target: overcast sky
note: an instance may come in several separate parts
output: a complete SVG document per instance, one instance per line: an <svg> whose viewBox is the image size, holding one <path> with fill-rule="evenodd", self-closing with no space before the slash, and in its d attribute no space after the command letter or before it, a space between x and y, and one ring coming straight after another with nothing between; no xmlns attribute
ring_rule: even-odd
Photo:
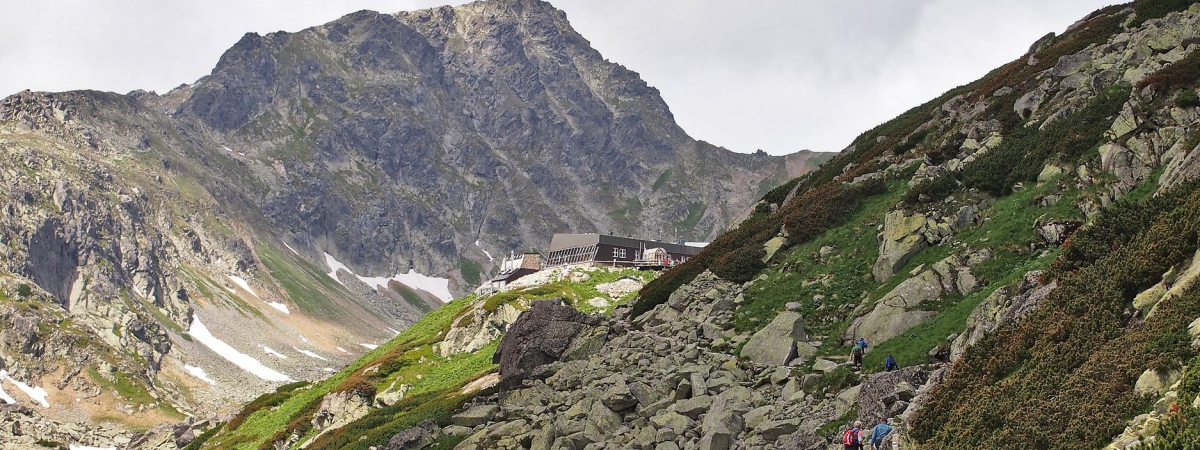
<svg viewBox="0 0 1200 450"><path fill-rule="evenodd" d="M1058 32L1112 0L808 0L551 0L604 56L635 71L660 90L682 127L692 136L736 151L781 154L804 149L834 151L842 149L859 133L1022 55L1033 41L1050 31ZM361 9L394 12L446 4L448 0L210 0L198 1L126 0L75 0L29 1L3 0L0 11L0 97L25 89L56 91L87 88L123 92L139 88L163 92L209 73L223 51L247 32L297 31Z"/></svg>

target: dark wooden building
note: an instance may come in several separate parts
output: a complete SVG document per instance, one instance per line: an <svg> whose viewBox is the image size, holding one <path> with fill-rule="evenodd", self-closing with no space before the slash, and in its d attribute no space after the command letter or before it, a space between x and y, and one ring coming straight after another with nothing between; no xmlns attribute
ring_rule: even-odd
<svg viewBox="0 0 1200 450"><path fill-rule="evenodd" d="M555 234L546 257L544 267L554 267L573 264L590 263L620 266L665 267L683 262L699 253L702 248L691 246L639 239L598 234Z"/></svg>

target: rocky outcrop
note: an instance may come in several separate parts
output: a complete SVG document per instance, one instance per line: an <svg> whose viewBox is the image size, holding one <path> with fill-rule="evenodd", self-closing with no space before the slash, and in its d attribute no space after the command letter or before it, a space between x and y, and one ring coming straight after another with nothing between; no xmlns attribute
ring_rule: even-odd
<svg viewBox="0 0 1200 450"><path fill-rule="evenodd" d="M437 345L437 351L443 358L458 354L474 352L486 346L503 335L506 330L520 317L521 313L516 306L507 303L499 306L493 311L489 311L484 308L484 303L480 302L471 310L457 318L453 323L442 342Z"/></svg>
<svg viewBox="0 0 1200 450"><path fill-rule="evenodd" d="M995 330L1005 323L1020 319L1037 308L1040 304L1057 286L1057 282L1044 283L1042 279L1043 271L1034 271L1026 274L1014 289L1005 286L998 288L973 310L967 320L965 329L951 343L951 358L956 361L968 347L974 344L985 335Z"/></svg>
<svg viewBox="0 0 1200 450"><path fill-rule="evenodd" d="M989 258L991 254L987 249L959 255L953 255L928 267L919 267L914 270L913 276L902 282L881 298L867 314L855 320L842 336L846 342L863 336L869 342L882 342L894 337L934 316L936 312L922 309L922 305L940 298L945 295L958 294L966 295L974 291L978 283L969 268Z"/></svg>
<svg viewBox="0 0 1200 450"><path fill-rule="evenodd" d="M432 420L426 420L416 427L398 433L391 438L386 445L382 447L382 450L417 450L422 449L434 442L435 437L440 430Z"/></svg>
<svg viewBox="0 0 1200 450"><path fill-rule="evenodd" d="M539 367L555 361L567 350L575 336L585 328L597 326L597 319L588 316L561 302L562 301L540 300L533 302L529 310L522 313L502 339L493 359L500 366L501 386L505 388L517 387Z"/></svg>
<svg viewBox="0 0 1200 450"><path fill-rule="evenodd" d="M859 407L858 414L859 420L871 424L880 423L889 418L896 418L909 409L917 395L918 389L928 381L930 374L930 370L920 366L913 366L890 372L879 373L868 377L861 387L857 401Z"/></svg>
<svg viewBox="0 0 1200 450"><path fill-rule="evenodd" d="M584 447L710 449L782 448L795 432L820 428L852 407L858 396L857 386L824 396L804 392L788 367L765 366L729 355L732 343L746 342L751 336L732 330L733 307L744 300L744 286L734 285L705 271L689 284L680 287L671 299L629 323L627 307L618 308L609 327L609 333L600 350L583 359L553 361L534 370L537 375L485 405L476 405L455 418L478 417L462 426L445 427L442 432L469 435L457 449L580 448ZM780 320L781 334L791 343L797 321Z"/></svg>

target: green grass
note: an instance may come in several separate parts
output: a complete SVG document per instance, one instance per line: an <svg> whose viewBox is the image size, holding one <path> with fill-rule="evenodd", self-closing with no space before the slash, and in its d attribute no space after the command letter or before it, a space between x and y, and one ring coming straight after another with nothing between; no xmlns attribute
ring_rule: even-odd
<svg viewBox="0 0 1200 450"><path fill-rule="evenodd" d="M874 224L880 223L886 210L898 200L903 187L896 183L888 194L872 197L844 224L831 229L815 240L782 251L774 258L778 262L763 272L768 278L757 282L746 293L746 302L738 309L733 321L734 328L741 332L756 331L766 325L789 302L802 302L806 331L816 335L831 333L846 316L839 306L858 302L874 289L877 284L869 278L871 267L878 255L878 246ZM834 253L825 259L817 258L818 250L824 246L834 246ZM832 276L827 285L818 281L828 274ZM813 301L814 294L826 297L821 302Z"/></svg>
<svg viewBox="0 0 1200 450"><path fill-rule="evenodd" d="M482 283L485 272L479 263L460 256L460 269L466 282L471 286L478 286Z"/></svg>
<svg viewBox="0 0 1200 450"><path fill-rule="evenodd" d="M666 185L670 178L672 170L666 170L658 176L652 187L652 191L657 191Z"/></svg>
<svg viewBox="0 0 1200 450"><path fill-rule="evenodd" d="M426 302L423 298L413 290L405 285L394 281L388 283L388 288L399 295L408 303L419 310L423 313L428 313L434 309L430 304Z"/></svg>
<svg viewBox="0 0 1200 450"><path fill-rule="evenodd" d="M681 232L688 232L692 231L703 217L707 209L707 205L701 202L690 202L687 207L688 213L685 219L678 223L678 227Z"/></svg>
<svg viewBox="0 0 1200 450"><path fill-rule="evenodd" d="M238 429L231 432L220 433L212 438L212 445L205 448L238 449L256 450L259 444L284 428L312 402L317 401L338 386L352 374L365 366L373 363L389 353L432 343L439 334L462 309L469 305L469 298L455 300L428 314L392 340L376 349L369 352L353 363L329 378L314 385L311 389L301 390L274 409L258 411L250 415Z"/></svg>
<svg viewBox="0 0 1200 450"><path fill-rule="evenodd" d="M317 317L342 318L343 314L330 299L330 295L348 293L345 287L311 264L301 258L290 258L273 248L259 245L256 249L257 254L267 268L270 275L283 286L292 301L303 311Z"/></svg>

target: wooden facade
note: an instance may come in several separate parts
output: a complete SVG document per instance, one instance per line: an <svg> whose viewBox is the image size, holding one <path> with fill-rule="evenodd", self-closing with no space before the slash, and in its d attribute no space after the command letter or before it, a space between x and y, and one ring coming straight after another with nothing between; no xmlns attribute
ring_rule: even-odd
<svg viewBox="0 0 1200 450"><path fill-rule="evenodd" d="M544 267L555 267L574 264L591 263L622 266L666 267L683 262L699 253L701 248L655 241L597 234L557 234L553 237Z"/></svg>

